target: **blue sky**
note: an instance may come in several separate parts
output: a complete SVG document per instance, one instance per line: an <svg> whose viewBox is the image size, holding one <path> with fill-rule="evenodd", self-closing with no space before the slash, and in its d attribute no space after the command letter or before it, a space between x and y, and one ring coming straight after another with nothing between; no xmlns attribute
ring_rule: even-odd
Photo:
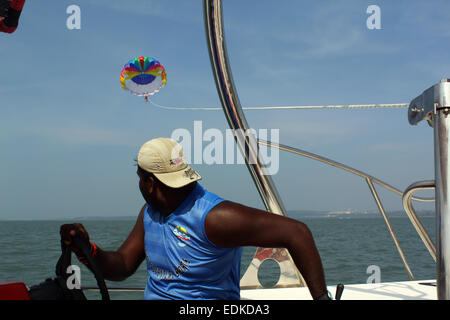
<svg viewBox="0 0 450 320"><path fill-rule="evenodd" d="M223 111L172 111L159 109L120 88L119 78L122 67L129 59L142 55L156 57L166 67L168 83L152 100L164 106L220 107L212 73L206 44L201 1L134 0L58 1L26 2L18 31L11 35L0 34L0 219L52 219L82 216L117 216L137 214L143 203L138 187L134 163L140 145L151 138L170 135L177 127L192 130L194 121L201 120L204 128L227 129ZM446 15L450 10L450 2L443 0L434 0L432 5L424 1L246 1L224 0L225 33L234 78L242 106L407 103L440 80L450 75L450 21ZM406 109L381 109L377 110L332 110L246 111L247 119L252 128L280 129L280 142L330 158L371 174L402 190L415 181L434 178L432 129L425 123L412 127L408 122ZM287 208L293 210L375 210L375 204L363 179L310 160L280 153L280 171L273 178ZM226 198L252 206L263 208L245 165L197 165L205 187ZM366 27L367 7L374 4L381 8L381 30L370 30ZM66 8L73 3L81 8L81 30L68 30ZM377 188L387 210L401 210L401 198ZM430 210L433 205L417 205Z"/></svg>

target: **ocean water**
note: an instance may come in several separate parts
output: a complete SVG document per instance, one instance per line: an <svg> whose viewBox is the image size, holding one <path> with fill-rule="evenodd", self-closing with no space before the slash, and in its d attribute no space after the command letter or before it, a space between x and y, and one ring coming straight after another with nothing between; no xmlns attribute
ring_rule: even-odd
<svg viewBox="0 0 450 320"><path fill-rule="evenodd" d="M381 282L409 280L408 276L383 219L379 216L367 215L357 215L348 217L298 218L308 225L312 232L323 263L328 286L339 283L347 284L366 283L372 273L367 267L374 266L379 268ZM34 285L55 276L55 265L60 255L59 232L60 225L68 221L0 221L0 280L11 280L22 281L28 286ZM416 280L435 279L435 264L407 217L392 217L390 220ZM121 245L134 225L134 220L87 220L81 221L88 231L92 240L105 250L115 250ZM145 287L147 274L144 262L134 275L122 282L107 281L107 287ZM279 275L279 267L274 263L268 261L262 265L259 274L259 279L264 286L269 287L275 284ZM85 266L79 263L73 254L73 263L81 267L81 286L95 286L96 282L93 276ZM142 299L143 292L110 292L111 299ZM243 253L241 272L242 276L252 258L256 248L246 246ZM422 222L430 235L431 239L435 239L435 221L433 217L423 217ZM93 291L85 292L88 299L100 299L99 293Z"/></svg>

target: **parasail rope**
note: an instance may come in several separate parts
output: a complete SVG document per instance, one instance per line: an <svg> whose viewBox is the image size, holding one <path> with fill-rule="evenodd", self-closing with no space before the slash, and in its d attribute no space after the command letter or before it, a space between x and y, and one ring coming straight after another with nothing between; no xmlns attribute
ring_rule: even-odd
<svg viewBox="0 0 450 320"><path fill-rule="evenodd" d="M379 104L339 105L329 105L307 106L272 106L250 107L243 107L242 110L277 110L300 109L367 109L390 108L406 108L410 105L406 103L398 103L396 104ZM159 108L170 110L181 110L204 111L214 111L223 110L222 108L214 107L183 107L163 106L156 103L150 100L150 103Z"/></svg>

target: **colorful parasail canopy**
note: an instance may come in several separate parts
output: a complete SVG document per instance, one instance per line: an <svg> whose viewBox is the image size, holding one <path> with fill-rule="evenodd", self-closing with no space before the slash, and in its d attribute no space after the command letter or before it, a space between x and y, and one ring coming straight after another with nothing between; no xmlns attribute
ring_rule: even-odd
<svg viewBox="0 0 450 320"><path fill-rule="evenodd" d="M148 100L148 96L157 93L166 83L166 72L163 66L158 61L151 57L145 57L141 56L130 60L124 67L121 73L120 80L123 89L128 90L134 94L140 96L144 96L146 100Z"/></svg>

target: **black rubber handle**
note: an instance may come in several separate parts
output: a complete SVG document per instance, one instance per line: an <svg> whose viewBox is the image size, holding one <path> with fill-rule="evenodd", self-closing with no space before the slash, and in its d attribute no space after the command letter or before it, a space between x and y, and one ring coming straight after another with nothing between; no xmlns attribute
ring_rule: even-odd
<svg viewBox="0 0 450 320"><path fill-rule="evenodd" d="M93 273L96 280L103 300L110 300L109 292L107 288L102 274L97 264L94 260L91 254L91 248L83 241L76 237L75 236L72 240L75 246L79 248L86 258L88 265Z"/></svg>
<svg viewBox="0 0 450 320"><path fill-rule="evenodd" d="M344 285L342 284L338 284L336 290L335 300L340 300L344 289Z"/></svg>

